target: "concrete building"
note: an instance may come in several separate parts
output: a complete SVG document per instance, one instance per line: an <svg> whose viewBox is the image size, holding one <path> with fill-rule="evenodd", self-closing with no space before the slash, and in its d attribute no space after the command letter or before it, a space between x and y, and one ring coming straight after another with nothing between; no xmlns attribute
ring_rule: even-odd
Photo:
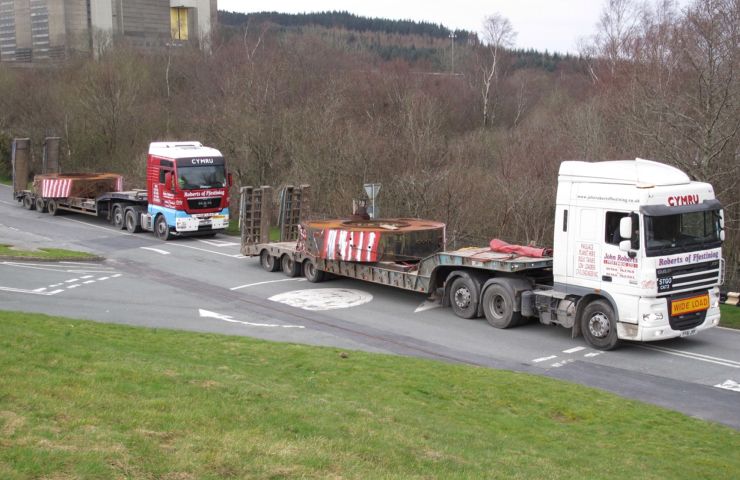
<svg viewBox="0 0 740 480"><path fill-rule="evenodd" d="M62 59L75 54L97 54L112 43L121 41L138 47L151 48L192 43L208 48L210 34L216 21L217 11L217 0L0 0L0 62L31 62Z"/></svg>

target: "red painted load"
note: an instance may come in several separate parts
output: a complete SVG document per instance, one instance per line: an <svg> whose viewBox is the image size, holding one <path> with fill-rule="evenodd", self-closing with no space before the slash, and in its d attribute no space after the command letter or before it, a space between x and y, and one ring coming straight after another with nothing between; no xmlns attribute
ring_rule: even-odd
<svg viewBox="0 0 740 480"><path fill-rule="evenodd" d="M498 239L492 239L489 244L492 251L499 253L508 253L531 258L536 258L551 257L553 252L551 248L542 248L529 246L513 245Z"/></svg>

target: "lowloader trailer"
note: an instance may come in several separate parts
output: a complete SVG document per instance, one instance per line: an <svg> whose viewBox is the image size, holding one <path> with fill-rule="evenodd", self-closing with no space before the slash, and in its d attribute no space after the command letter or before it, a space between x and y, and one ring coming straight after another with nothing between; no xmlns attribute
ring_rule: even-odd
<svg viewBox="0 0 740 480"><path fill-rule="evenodd" d="M590 162L566 161L560 165L555 213L554 244L552 256L527 256L531 250L525 247L522 254L510 249L474 248L446 251L443 244L439 251L417 261L387 261L361 262L354 253L357 248L368 248L352 221L347 221L342 235L307 235L303 226L294 242L266 242L264 217L255 222L255 199L264 204L258 189L242 188L242 254L259 257L262 266L269 271L283 270L288 276L304 275L310 282L319 282L332 274L442 297L443 305L449 305L457 316L464 318L484 317L495 328L509 328L534 318L547 325L558 325L571 329L574 337L582 334L587 344L597 349L611 350L623 340L646 342L693 335L719 324L720 286L723 282L724 270L721 247L724 237L723 211L710 184L692 181L677 168L646 160ZM393 220L369 222L370 227L382 232Z"/></svg>

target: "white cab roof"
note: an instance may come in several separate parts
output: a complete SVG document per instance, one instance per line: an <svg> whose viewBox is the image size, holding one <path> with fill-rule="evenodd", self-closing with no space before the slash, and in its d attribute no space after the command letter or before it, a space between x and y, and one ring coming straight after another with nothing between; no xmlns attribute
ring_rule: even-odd
<svg viewBox="0 0 740 480"><path fill-rule="evenodd" d="M223 155L217 150L210 147L204 147L200 142L190 141L184 141L182 142L154 142L150 144L149 150L149 154L159 157L172 159L202 157L220 157Z"/></svg>
<svg viewBox="0 0 740 480"><path fill-rule="evenodd" d="M599 183L624 184L640 186L659 186L688 184L692 181L685 173L674 167L653 161L637 158L633 160L624 160L599 162L567 161L562 162L559 171L559 181Z"/></svg>

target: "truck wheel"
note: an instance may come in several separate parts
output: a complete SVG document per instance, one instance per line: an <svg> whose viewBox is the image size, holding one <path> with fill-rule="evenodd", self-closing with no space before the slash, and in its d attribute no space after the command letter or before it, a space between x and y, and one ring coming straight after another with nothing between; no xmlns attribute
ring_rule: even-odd
<svg viewBox="0 0 740 480"><path fill-rule="evenodd" d="M154 232L157 237L162 240L165 241L171 240L173 236L172 235L168 226L165 218L163 215L159 215L156 220L155 225Z"/></svg>
<svg viewBox="0 0 740 480"><path fill-rule="evenodd" d="M289 277L296 277L300 275L301 271L301 264L293 260L288 254L284 254L281 258L281 266L284 273Z"/></svg>
<svg viewBox="0 0 740 480"><path fill-rule="evenodd" d="M42 212L42 213L46 211L46 204L43 199L43 198L40 197L36 197L35 202L35 207L37 211Z"/></svg>
<svg viewBox="0 0 740 480"><path fill-rule="evenodd" d="M22 204L25 209L30 210L34 210L35 208L35 203L33 198L29 195L24 195L22 200Z"/></svg>
<svg viewBox="0 0 740 480"><path fill-rule="evenodd" d="M325 278L325 272L318 269L313 261L308 259L303 262L303 269L304 275L307 280L312 283L317 283L322 282Z"/></svg>
<svg viewBox="0 0 740 480"><path fill-rule="evenodd" d="M521 321L521 312L514 312L514 304L515 300L513 292L504 285L496 283L487 288L483 296L483 311L488 322L492 327L503 329L518 325Z"/></svg>
<svg viewBox="0 0 740 480"><path fill-rule="evenodd" d="M619 342L617 335L616 320L614 312L610 304L604 300L594 300L585 307L580 319L581 323L581 328L585 341L591 346L600 350L610 350L616 347Z"/></svg>
<svg viewBox="0 0 740 480"><path fill-rule="evenodd" d="M58 209L58 204L56 200L52 199L49 199L47 203L47 210L49 214L53 216L57 216L60 213Z"/></svg>
<svg viewBox="0 0 740 480"><path fill-rule="evenodd" d="M140 221L140 217L139 213L135 210L130 208L131 209L126 210L124 217L126 230L131 233L138 233L142 231Z"/></svg>
<svg viewBox="0 0 740 480"><path fill-rule="evenodd" d="M479 288L476 282L472 278L466 277L457 277L453 282L450 291L450 303L455 314L460 318L471 319L477 317L477 309L479 301Z"/></svg>
<svg viewBox="0 0 740 480"><path fill-rule="evenodd" d="M114 227L118 229L122 229L125 227L124 210L121 204L117 203L113 205L111 217L111 222Z"/></svg>
<svg viewBox="0 0 740 480"><path fill-rule="evenodd" d="M263 268L264 269L269 272L275 272L279 269L280 265L275 257L270 254L267 250L263 250L260 254L260 262Z"/></svg>

